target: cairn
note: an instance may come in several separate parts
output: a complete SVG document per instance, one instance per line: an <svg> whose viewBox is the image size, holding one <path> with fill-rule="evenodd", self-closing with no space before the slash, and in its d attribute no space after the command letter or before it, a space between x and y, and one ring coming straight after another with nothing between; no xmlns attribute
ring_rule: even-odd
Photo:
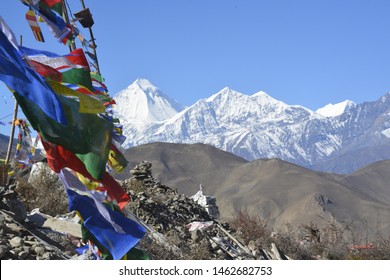
<svg viewBox="0 0 390 280"><path fill-rule="evenodd" d="M130 172L133 178L137 180L141 180L144 181L152 178L152 173L151 171L152 165L150 162L146 161L142 161L142 162L134 167Z"/></svg>

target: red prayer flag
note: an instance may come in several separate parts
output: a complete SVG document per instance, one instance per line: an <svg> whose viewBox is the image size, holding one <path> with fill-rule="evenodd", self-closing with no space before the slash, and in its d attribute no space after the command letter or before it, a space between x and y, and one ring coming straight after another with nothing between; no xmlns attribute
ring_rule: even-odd
<svg viewBox="0 0 390 280"><path fill-rule="evenodd" d="M44 141L41 136L41 140L46 152L47 161L49 166L54 172L59 173L63 168L67 167L81 174L85 177L93 181L101 183L106 189L109 195L117 201L118 205L121 209L130 201L130 197L128 195L114 178L105 172L101 180L97 180L90 175L85 166L79 158L74 154L61 146Z"/></svg>

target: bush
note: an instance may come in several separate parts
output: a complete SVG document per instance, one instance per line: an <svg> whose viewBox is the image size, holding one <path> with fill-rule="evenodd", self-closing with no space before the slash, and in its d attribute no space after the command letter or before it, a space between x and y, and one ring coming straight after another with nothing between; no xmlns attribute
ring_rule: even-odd
<svg viewBox="0 0 390 280"><path fill-rule="evenodd" d="M22 177L17 179L17 186L16 190L26 207L27 211L30 211L36 208L39 208L41 212L53 216L68 213L68 202L65 190L57 175L48 168L46 164L40 163L36 169L30 175L28 180Z"/></svg>
<svg viewBox="0 0 390 280"><path fill-rule="evenodd" d="M268 244L270 239L271 230L268 226L268 220L263 220L259 217L251 217L245 210L245 212L241 210L236 213L234 217L230 222L231 227L234 229L242 241L247 245L251 240L255 241L260 244Z"/></svg>

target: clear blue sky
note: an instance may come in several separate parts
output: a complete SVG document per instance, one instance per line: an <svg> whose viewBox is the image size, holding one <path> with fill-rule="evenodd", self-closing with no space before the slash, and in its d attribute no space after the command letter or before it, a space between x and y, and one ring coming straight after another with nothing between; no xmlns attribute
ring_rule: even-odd
<svg viewBox="0 0 390 280"><path fill-rule="evenodd" d="M349 99L358 103L375 100L390 90L390 0L365 1L361 0L325 0L321 1L305 0L207 0L186 1L180 0L155 0L99 1L85 0L93 15L95 22L94 29L101 71L112 96L138 78L146 78L166 93L184 105L190 105L199 99L208 97L226 86L246 94L251 94L263 90L276 99L292 105L298 104L314 110L329 103L336 103ZM16 0L1 0L0 13L17 35L23 35L23 45L30 47L49 50L61 54L68 53L68 48L54 41L45 24L41 24L47 43L36 42L24 17L27 8ZM0 84L1 95L7 97L8 105L0 98L0 118L11 112L12 104L11 94ZM74 13L81 8L80 0L67 0ZM9 129L0 126L0 133L7 134ZM88 30L81 30L84 36L89 37Z"/></svg>

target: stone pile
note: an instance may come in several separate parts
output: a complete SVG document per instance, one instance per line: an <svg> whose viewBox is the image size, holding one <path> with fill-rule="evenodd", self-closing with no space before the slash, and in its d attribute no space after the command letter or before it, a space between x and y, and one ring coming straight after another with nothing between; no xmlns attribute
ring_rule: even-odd
<svg viewBox="0 0 390 280"><path fill-rule="evenodd" d="M144 161L134 167L130 172L133 178L134 178L138 180L142 180L146 183L148 183L151 178L152 180L152 172L151 167L152 169L152 165L150 162Z"/></svg>
<svg viewBox="0 0 390 280"><path fill-rule="evenodd" d="M65 247L70 244L67 239L62 235L54 232L46 232L37 228L32 224L28 223L26 210L23 203L19 200L15 190L16 185L1 187L0 195L1 199L0 204L0 259L5 260L9 259L18 260L54 260L69 259L71 251L66 252Z"/></svg>
<svg viewBox="0 0 390 280"><path fill-rule="evenodd" d="M148 247L147 252L157 251L157 255L152 257L160 259L164 258L171 259L275 259L275 254L256 247L252 241L251 247L244 246L234 235L234 230L230 228L229 223L222 223L216 219L214 214L219 212L213 199L207 201L212 202L213 210L211 215L209 210L210 203L203 204L198 202L200 195L190 197L179 194L177 190L163 185L154 178L151 171L152 163L143 161L130 171L132 178L122 181L122 186L133 199L125 210L135 214L151 233L157 234L165 240L157 240L151 234L145 239L149 239L149 243L143 245ZM190 231L191 223L207 224L207 227ZM162 254L154 247L165 246ZM201 189L202 198L206 197Z"/></svg>

